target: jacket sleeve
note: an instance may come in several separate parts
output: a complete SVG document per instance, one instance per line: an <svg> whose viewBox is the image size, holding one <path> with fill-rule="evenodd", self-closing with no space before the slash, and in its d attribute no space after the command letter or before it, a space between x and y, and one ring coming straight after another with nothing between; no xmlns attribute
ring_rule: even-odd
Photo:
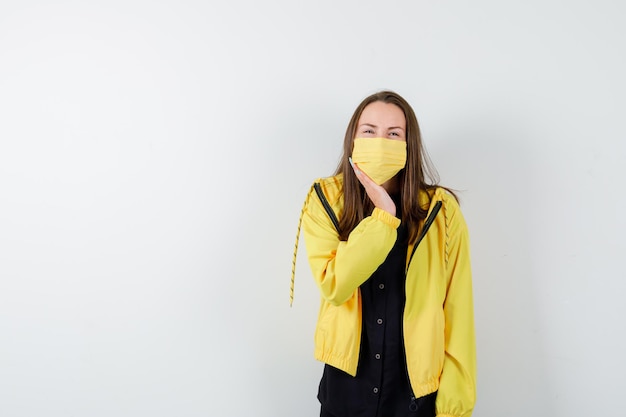
<svg viewBox="0 0 626 417"><path fill-rule="evenodd" d="M308 196L303 215L302 224L307 254L312 273L323 298L333 305L338 306L350 299L355 290L372 275L383 262L394 245L400 220L391 214L381 209L375 208L370 216L364 218L350 234L347 241L341 241L329 217L316 193L312 190Z"/></svg>
<svg viewBox="0 0 626 417"><path fill-rule="evenodd" d="M447 286L446 297L444 303L445 327L445 355L436 402L437 417L467 417L471 416L476 397L476 359L471 274L468 230L464 219L456 201L452 197L447 196L444 212L446 219L447 242L445 255Z"/></svg>

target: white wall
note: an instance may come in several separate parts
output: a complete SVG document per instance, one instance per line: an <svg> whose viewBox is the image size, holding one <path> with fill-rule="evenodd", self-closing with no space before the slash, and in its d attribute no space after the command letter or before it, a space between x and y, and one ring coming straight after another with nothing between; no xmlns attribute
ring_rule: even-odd
<svg viewBox="0 0 626 417"><path fill-rule="evenodd" d="M319 301L301 245L294 308L287 307L292 248L300 207L313 178L331 174L339 156L344 129L355 106L369 93L385 88L397 90L415 106L429 151L445 184L459 190L472 238L479 372L477 416L545 416L620 415L623 401L626 341L624 334L624 210L626 81L624 3L617 1L323 1L47 1L3 1L0 5L0 416L316 416L316 391L322 365L312 360L312 334Z"/></svg>

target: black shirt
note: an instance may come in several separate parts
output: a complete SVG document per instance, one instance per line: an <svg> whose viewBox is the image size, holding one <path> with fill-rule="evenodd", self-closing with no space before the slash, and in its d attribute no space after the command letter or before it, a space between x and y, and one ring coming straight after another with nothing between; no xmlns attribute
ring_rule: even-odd
<svg viewBox="0 0 626 417"><path fill-rule="evenodd" d="M385 417L434 416L434 401L436 393L413 401L408 378L404 350L402 325L405 300L405 266L407 250L407 231L402 223L399 228L396 243L385 260L368 280L360 286L362 301L362 333L359 359L356 378L326 364L319 388L318 398L322 406L321 417ZM419 405L419 413L413 412Z"/></svg>

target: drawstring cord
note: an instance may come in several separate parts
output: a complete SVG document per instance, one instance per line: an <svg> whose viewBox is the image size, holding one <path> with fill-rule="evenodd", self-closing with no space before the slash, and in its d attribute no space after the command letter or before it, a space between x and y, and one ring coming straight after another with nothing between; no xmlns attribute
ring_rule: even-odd
<svg viewBox="0 0 626 417"><path fill-rule="evenodd" d="M301 226L304 213L307 206L308 200L308 195L307 195L301 211L298 223L296 238L295 243L294 252L292 262L292 269L290 287L290 307L292 307L294 296L295 276L298 247L300 236Z"/></svg>

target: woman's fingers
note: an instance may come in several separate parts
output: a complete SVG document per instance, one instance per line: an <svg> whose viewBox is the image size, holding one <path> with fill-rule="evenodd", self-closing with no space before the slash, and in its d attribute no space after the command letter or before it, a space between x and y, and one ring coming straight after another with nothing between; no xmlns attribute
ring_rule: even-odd
<svg viewBox="0 0 626 417"><path fill-rule="evenodd" d="M349 162L351 165L358 179L358 177L361 171L357 168L351 157L349 157Z"/></svg>
<svg viewBox="0 0 626 417"><path fill-rule="evenodd" d="M357 178L365 188L367 190L366 191L370 189L378 186L370 177L361 170L359 168L357 164L352 161L351 157L350 156L349 160Z"/></svg>
<svg viewBox="0 0 626 417"><path fill-rule="evenodd" d="M377 184L363 171L359 169L358 165L349 158L349 160L358 179L364 187L368 190L374 189L380 187L382 190L382 187Z"/></svg>
<svg viewBox="0 0 626 417"><path fill-rule="evenodd" d="M367 174L360 170L357 164L352 161L350 156L349 161L357 178L363 186L368 196L374 205L374 206L386 211L395 216L396 212L396 206L386 190L382 186L375 183Z"/></svg>

